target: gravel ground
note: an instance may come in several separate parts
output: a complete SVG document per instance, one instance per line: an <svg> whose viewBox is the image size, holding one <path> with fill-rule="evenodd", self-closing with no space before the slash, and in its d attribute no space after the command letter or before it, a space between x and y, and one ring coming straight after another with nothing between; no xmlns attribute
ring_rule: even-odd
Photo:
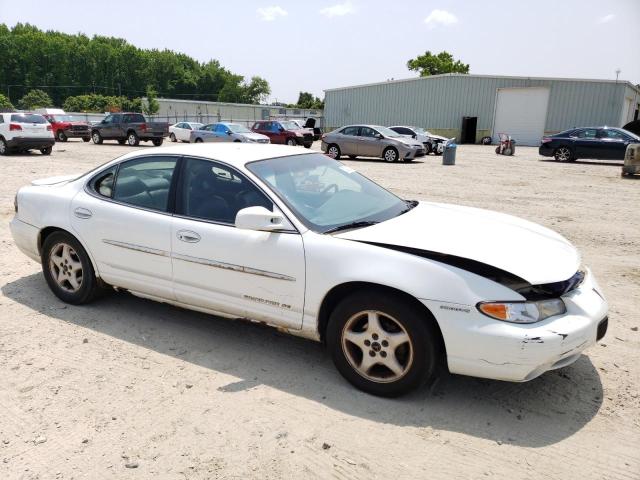
<svg viewBox="0 0 640 480"><path fill-rule="evenodd" d="M539 478L640 479L640 295L640 181L620 178L620 165L599 162L555 163L540 158L534 148L518 148L516 157L499 157L487 146L459 146L457 166L442 167L440 158L431 156L410 164L389 164L367 159L344 162L406 198L449 202L498 210L523 217L557 230L576 244L595 273L611 305L609 331L603 342L587 351L575 364L522 385L448 375L433 387L396 400L379 399L359 392L343 381L320 345L255 325L216 318L116 293L86 307L63 305L47 289L39 266L22 255L14 246L8 228L15 190L32 179L87 170L132 149L112 143L99 146L73 141L56 145L50 158L36 154L0 157L0 243L0 479L118 479L411 478Z"/></svg>

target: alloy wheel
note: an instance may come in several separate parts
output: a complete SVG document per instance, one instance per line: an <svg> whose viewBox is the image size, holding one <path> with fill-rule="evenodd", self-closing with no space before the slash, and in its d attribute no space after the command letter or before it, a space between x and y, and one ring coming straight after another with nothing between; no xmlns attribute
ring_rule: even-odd
<svg viewBox="0 0 640 480"><path fill-rule="evenodd" d="M558 160L563 161L567 161L570 159L571 155L570 151L567 147L562 147L558 149L557 156Z"/></svg>
<svg viewBox="0 0 640 480"><path fill-rule="evenodd" d="M396 151L391 148L384 152L384 159L388 162L395 162L397 159L397 155Z"/></svg>
<svg viewBox="0 0 640 480"><path fill-rule="evenodd" d="M413 364L413 347L411 339L407 332L400 322L391 316L383 312L374 310L367 310L357 313L347 320L342 331L341 340L343 352L351 367L360 375L370 381L380 383L388 383L397 381L407 373Z"/></svg>
<svg viewBox="0 0 640 480"><path fill-rule="evenodd" d="M327 152L329 157L330 157L334 159L338 157L339 152L338 147L334 146L330 146Z"/></svg>
<svg viewBox="0 0 640 480"><path fill-rule="evenodd" d="M49 257L49 268L52 277L60 288L68 292L73 293L77 292L82 287L83 271L81 260L75 250L69 245L65 243L57 243L51 250Z"/></svg>

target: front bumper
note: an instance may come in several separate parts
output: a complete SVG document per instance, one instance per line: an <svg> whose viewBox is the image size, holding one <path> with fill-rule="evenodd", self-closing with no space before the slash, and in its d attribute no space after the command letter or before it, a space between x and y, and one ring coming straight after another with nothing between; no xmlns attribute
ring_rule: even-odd
<svg viewBox="0 0 640 480"><path fill-rule="evenodd" d="M83 130L77 130L67 129L63 131L66 137L71 138L88 138L92 135L91 134L89 129Z"/></svg>
<svg viewBox="0 0 640 480"><path fill-rule="evenodd" d="M562 296L567 309L567 313L532 324L522 325L494 320L481 314L474 306L442 304L438 302L422 300L436 317L445 341L449 371L453 373L494 379L520 382L531 380L547 371L567 366L577 360L583 351L602 337L606 331L608 306L592 274L588 272L582 284L576 289Z"/></svg>
<svg viewBox="0 0 640 480"><path fill-rule="evenodd" d="M15 137L7 141L7 145L9 148L32 149L39 149L55 145L55 140L52 135L51 137Z"/></svg>
<svg viewBox="0 0 640 480"><path fill-rule="evenodd" d="M311 146L313 143L313 136L309 135L310 136L300 137L296 136L295 138L298 145L305 146Z"/></svg>
<svg viewBox="0 0 640 480"><path fill-rule="evenodd" d="M38 241L39 229L18 219L16 216L10 221L10 230L15 243L19 250L29 257L37 262L40 262L40 255L38 249Z"/></svg>

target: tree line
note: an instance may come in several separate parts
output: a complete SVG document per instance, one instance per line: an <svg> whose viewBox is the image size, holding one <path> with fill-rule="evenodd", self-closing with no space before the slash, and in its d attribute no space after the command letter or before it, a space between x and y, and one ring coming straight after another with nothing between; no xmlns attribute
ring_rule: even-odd
<svg viewBox="0 0 640 480"><path fill-rule="evenodd" d="M0 64L0 90L14 106L30 91L37 88L49 95L53 105L61 106L69 96L101 95L107 97L133 99L145 96L151 88L160 96L164 97L242 103L261 103L271 93L267 80L257 76L247 79L226 69L216 59L201 63L187 55L169 50L145 49L137 48L123 39L101 36L72 35L54 31L43 31L29 24L17 24L12 28L0 23L0 50L2 57Z"/></svg>

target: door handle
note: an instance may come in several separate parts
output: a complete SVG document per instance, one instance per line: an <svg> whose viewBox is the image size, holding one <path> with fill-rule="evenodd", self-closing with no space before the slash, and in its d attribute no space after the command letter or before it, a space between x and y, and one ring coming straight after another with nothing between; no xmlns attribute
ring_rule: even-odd
<svg viewBox="0 0 640 480"><path fill-rule="evenodd" d="M177 232L177 238L182 241L184 242L191 243L195 243L199 242L201 238L200 235L195 232L186 230L181 230Z"/></svg>
<svg viewBox="0 0 640 480"><path fill-rule="evenodd" d="M74 210L74 214L77 218L84 219L88 219L92 216L92 212L85 208L79 207Z"/></svg>

